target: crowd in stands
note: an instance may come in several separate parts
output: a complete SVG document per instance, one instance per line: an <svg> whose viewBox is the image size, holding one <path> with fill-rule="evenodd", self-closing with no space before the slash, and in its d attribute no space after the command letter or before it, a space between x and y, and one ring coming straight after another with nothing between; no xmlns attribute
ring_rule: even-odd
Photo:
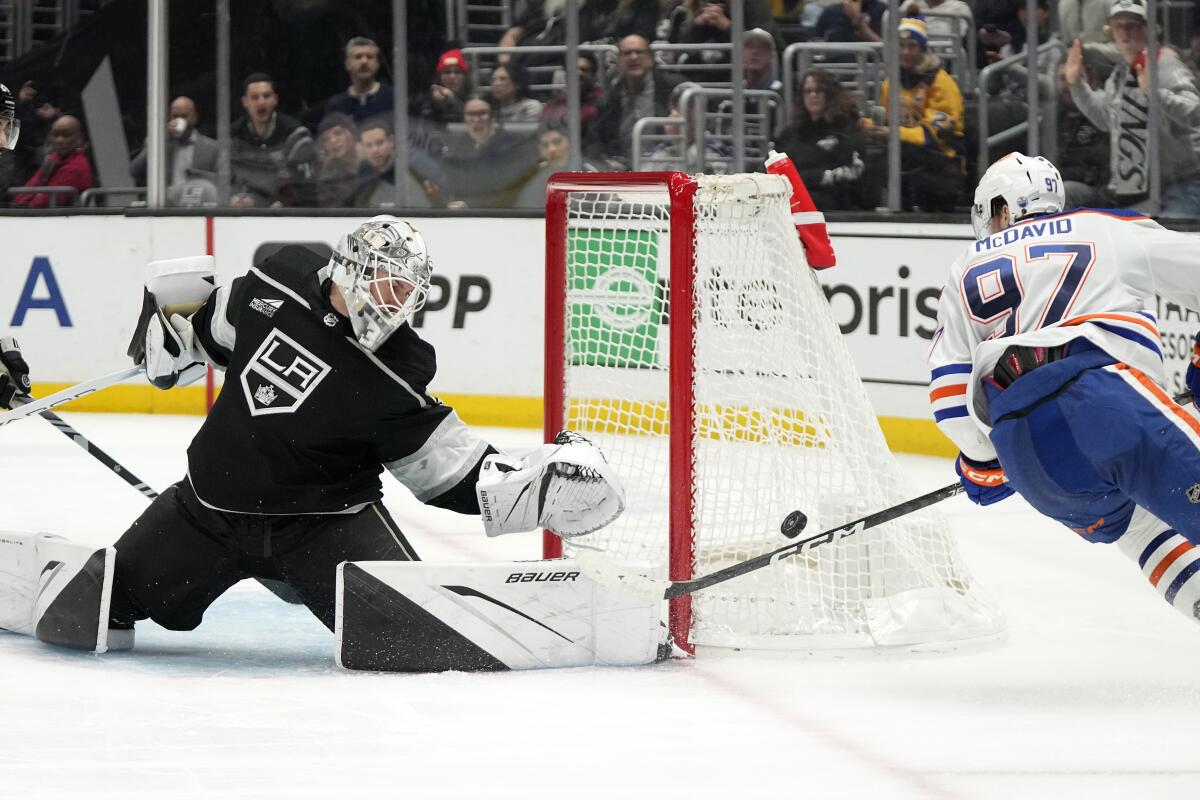
<svg viewBox="0 0 1200 800"><path fill-rule="evenodd" d="M381 79L382 55L375 40L357 35L344 45L345 90L293 117L270 74L247 74L240 84L241 115L231 125L232 193L217 197L218 143L196 129L202 117L191 97L173 97L167 122L168 204L186 206L373 208L394 205L400 180L407 206L419 208L538 208L550 174L568 166L574 153L588 170L683 169L714 172L755 170L769 147L790 153L821 209L870 210L884 203L890 123L888 83L881 68L865 95L861 76L847 70L853 51L823 52L783 75L781 56L787 44L804 41L879 48L893 24L899 38L901 202L904 209L952 212L966 204L979 158L994 159L1024 143L1019 135L982 153L974 129L981 105L993 129L1012 128L1027 118L1024 66L1016 64L1000 84L979 85L980 70L1026 52L1027 0L919 0L902 3L900 19L890 21L884 0L743 0L742 74L747 94L746 164L734 164L730 93L732 12L729 0L580 0L580 142L570 141L561 52L519 51L565 43L565 4L559 0L512 0L515 21L498 42L516 52L481 56L447 41L429 87L410 98L406 169L397 174L393 87ZM1038 42L1058 41L1058 51L1041 60L1041 103L1053 111L1056 155L1072 203L1140 207L1149 201L1145 0L1040 0L1036 3ZM26 84L17 97L22 128L14 185L29 189L10 197L10 205L36 207L72 204L96 182L81 121ZM1167 41L1158 60L1163 212L1170 215L1200 214L1200 94L1197 90L1200 36L1193 23L1187 48ZM133 157L129 172L140 186L146 181L145 153ZM75 193L38 193L38 187L74 187Z"/></svg>

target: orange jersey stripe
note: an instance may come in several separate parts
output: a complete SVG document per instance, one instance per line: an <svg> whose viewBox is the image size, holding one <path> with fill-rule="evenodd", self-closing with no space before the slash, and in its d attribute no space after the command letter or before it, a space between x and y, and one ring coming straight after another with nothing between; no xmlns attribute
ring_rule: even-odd
<svg viewBox="0 0 1200 800"><path fill-rule="evenodd" d="M1077 325L1090 320L1097 319L1105 319L1136 324L1144 328L1157 338L1159 333L1156 327L1143 317L1136 315L1129 315L1097 313L1084 315L1067 320L1062 323L1063 326L1070 326Z"/></svg>
<svg viewBox="0 0 1200 800"><path fill-rule="evenodd" d="M950 397L962 395L966 394L967 384L958 384L941 387L930 392L930 398L931 402Z"/></svg>
<svg viewBox="0 0 1200 800"><path fill-rule="evenodd" d="M1200 422L1171 399L1164 390L1147 377L1143 372L1124 363L1118 363L1114 366L1119 370L1126 370L1155 397L1161 403L1196 433L1200 437Z"/></svg>
<svg viewBox="0 0 1200 800"><path fill-rule="evenodd" d="M1149 580L1152 585L1156 587L1164 574L1171 565L1183 555L1194 548L1194 545L1185 541L1176 547L1169 553L1165 557L1155 568L1149 576Z"/></svg>

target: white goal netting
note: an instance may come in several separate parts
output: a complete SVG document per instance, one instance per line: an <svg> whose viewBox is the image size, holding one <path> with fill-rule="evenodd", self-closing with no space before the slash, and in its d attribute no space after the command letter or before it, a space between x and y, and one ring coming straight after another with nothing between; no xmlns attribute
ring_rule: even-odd
<svg viewBox="0 0 1200 800"><path fill-rule="evenodd" d="M623 191L620 186L572 191L567 195L566 287L566 318L562 324L565 428L580 431L600 445L626 484L628 512L616 523L585 540L614 563L640 565L657 578L667 578L670 545L668 500L691 492L694 507L689 532L693 575L701 575L788 543L779 533L780 521L795 508L808 514L806 537L913 497L885 441L815 274L807 266L789 213L790 188L781 177L761 176L698 177L692 224L694 263L671 257L669 192ZM695 594L689 635L693 645L759 649L813 649L926 645L992 636L1004 630L1000 615L980 598L943 519L927 510ZM669 389L691 382L693 431L669 430ZM669 307L669 285L685 270L694 271L690 307ZM689 340L695 366L690 371L671 364L671 330ZM670 468L672 438L695 468L693 481L681 481Z"/></svg>

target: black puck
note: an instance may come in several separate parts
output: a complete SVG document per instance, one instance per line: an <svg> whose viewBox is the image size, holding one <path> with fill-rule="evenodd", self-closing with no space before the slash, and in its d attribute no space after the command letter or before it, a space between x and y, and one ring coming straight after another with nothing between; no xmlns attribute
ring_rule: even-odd
<svg viewBox="0 0 1200 800"><path fill-rule="evenodd" d="M808 522L807 517L803 512L796 510L787 515L781 525L781 533L788 538L795 538L804 530Z"/></svg>

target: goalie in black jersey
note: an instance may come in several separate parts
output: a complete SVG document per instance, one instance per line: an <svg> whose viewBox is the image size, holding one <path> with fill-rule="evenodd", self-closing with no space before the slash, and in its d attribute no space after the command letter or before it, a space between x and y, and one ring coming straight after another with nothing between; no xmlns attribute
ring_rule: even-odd
<svg viewBox="0 0 1200 800"><path fill-rule="evenodd" d="M158 497L118 541L110 611L111 628L126 629L146 617L171 630L196 628L208 606L229 587L247 577L286 583L328 628L335 627L335 568L342 561L417 560L415 551L381 502L381 473L386 469L423 502L467 514L481 514L488 536L545 527L567 536L586 534L612 521L625 507L621 487L596 447L567 433L523 459L503 457L427 391L436 371L435 351L407 323L426 301L432 266L423 238L409 223L384 215L355 227L328 262L304 247L288 246L228 285L214 288L211 256L151 263L143 312L129 352L155 386L165 389L199 378L206 362L225 372L224 389L189 447L187 476Z"/></svg>

